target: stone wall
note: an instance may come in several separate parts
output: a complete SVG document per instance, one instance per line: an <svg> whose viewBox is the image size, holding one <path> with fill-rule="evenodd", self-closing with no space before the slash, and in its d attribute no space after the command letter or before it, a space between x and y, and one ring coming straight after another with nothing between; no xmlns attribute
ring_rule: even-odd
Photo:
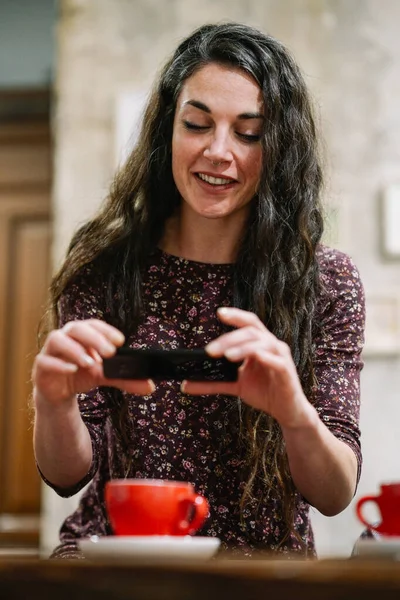
<svg viewBox="0 0 400 600"><path fill-rule="evenodd" d="M201 23L234 19L255 25L282 40L291 50L301 66L315 98L325 142L327 173L326 201L329 220L327 240L353 256L364 280L371 312L374 316L362 384L363 407L362 424L365 465L358 493L374 492L382 479L400 479L400 437L397 433L400 408L397 398L400 376L397 348L376 344L376 329L390 328L388 334L397 340L400 270L396 261L384 260L379 251L379 198L386 186L399 180L400 151L399 136L400 37L398 31L400 3L393 0L213 0L61 0L54 114L55 150L54 211L54 262L58 264L75 227L94 212L105 195L115 167L116 147L116 105L125 91L141 92L148 88L156 72L180 39ZM317 543L321 555L348 555L361 528L354 517L354 505L331 520L314 514ZM45 551L55 543L55 532L63 513L71 509L71 502L56 501L51 492L45 491L43 545ZM379 306L395 311L390 324Z"/></svg>

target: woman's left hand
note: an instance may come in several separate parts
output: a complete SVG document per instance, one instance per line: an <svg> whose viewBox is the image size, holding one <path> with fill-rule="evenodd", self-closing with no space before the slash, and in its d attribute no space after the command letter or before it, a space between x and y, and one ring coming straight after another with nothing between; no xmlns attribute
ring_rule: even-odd
<svg viewBox="0 0 400 600"><path fill-rule="evenodd" d="M239 396L245 403L274 417L282 427L293 428L308 424L314 410L304 395L290 349L287 344L279 340L269 331L255 314L237 308L225 307L218 309L218 316L223 323L238 328L233 331L222 335L207 345L206 349L209 355L217 358L224 356L234 362L244 361L238 371L238 379L234 382L206 382L184 381L181 390L191 395L215 394L225 394Z"/></svg>

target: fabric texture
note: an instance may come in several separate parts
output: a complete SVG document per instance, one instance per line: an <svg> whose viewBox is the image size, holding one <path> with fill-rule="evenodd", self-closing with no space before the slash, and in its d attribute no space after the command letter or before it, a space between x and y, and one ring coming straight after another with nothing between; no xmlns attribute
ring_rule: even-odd
<svg viewBox="0 0 400 600"><path fill-rule="evenodd" d="M111 478L151 478L190 481L210 502L210 516L196 535L221 538L223 549L249 556L255 551L266 550L289 556L315 557L315 547L307 500L296 493L295 534L281 543L285 531L282 503L272 492L264 503L250 503L241 514L239 506L244 484L245 449L240 439L239 399L229 396L189 396L180 392L179 381L158 382L155 393L144 398L101 387L78 397L82 417L90 433L93 449L93 463L86 477L71 489L60 489L47 482L64 498L77 493L89 482L77 509L63 524L60 533L60 544L51 556L59 558L82 557L78 544L79 537L112 535L112 531L104 507L104 485ZM363 287L356 267L348 255L321 245L318 254L324 290L320 295L317 316L319 324L315 342L315 369L318 385L314 404L323 422L335 436L350 446L357 457L359 479L361 466L360 432L359 427L361 351L363 344L365 312ZM232 305L232 265L208 264L185 260L157 250L151 257L143 285L147 315L126 342L134 348L201 348L224 331L216 315L217 307ZM107 321L109 317L102 303L105 286L100 268L92 265L85 268L66 290L60 304L61 326L71 320L97 318ZM126 395L128 410L126 416L130 439L128 454L122 452L111 421L112 396L116 393ZM262 497L262 489L255 484L255 497Z"/></svg>

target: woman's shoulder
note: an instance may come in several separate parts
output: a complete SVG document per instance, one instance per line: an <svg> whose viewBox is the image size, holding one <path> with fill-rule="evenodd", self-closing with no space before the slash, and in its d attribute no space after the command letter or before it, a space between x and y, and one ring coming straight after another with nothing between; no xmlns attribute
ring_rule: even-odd
<svg viewBox="0 0 400 600"><path fill-rule="evenodd" d="M346 253L337 249L321 244L317 248L317 258L320 270L320 274L322 282L325 286L332 287L339 287L344 284L351 285L362 285L359 271L352 257Z"/></svg>
<svg viewBox="0 0 400 600"><path fill-rule="evenodd" d="M319 301L319 312L326 317L332 317L333 313L349 312L363 315L365 311L365 298L363 285L358 268L351 256L337 249L324 245L320 245L317 251L317 256L320 269L320 273L321 287Z"/></svg>

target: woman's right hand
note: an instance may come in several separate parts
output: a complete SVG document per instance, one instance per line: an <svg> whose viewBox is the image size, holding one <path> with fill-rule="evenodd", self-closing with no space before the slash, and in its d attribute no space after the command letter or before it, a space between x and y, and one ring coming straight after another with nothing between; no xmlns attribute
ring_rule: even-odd
<svg viewBox="0 0 400 600"><path fill-rule="evenodd" d="M154 383L150 380L128 380L108 379L104 378L102 359L114 355L117 348L124 343L124 335L117 329L101 320L91 319L81 321L77 320L69 322L61 328L50 332L41 351L35 358L32 375L35 402L43 402L58 405L75 398L76 394L86 392L93 388L104 385L116 387L130 393L141 395L151 394L154 390Z"/></svg>

